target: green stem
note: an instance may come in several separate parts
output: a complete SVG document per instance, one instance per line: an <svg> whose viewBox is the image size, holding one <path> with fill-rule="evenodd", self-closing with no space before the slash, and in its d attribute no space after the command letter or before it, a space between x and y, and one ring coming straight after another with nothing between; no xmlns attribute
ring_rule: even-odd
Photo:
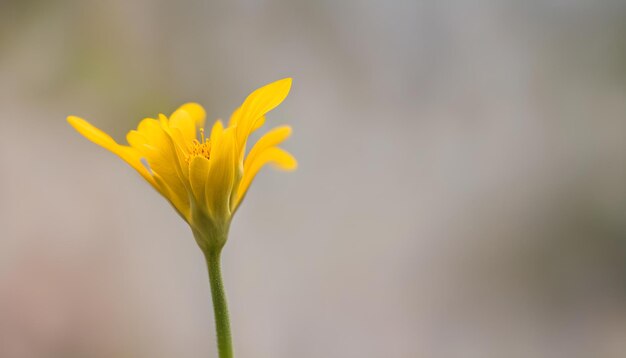
<svg viewBox="0 0 626 358"><path fill-rule="evenodd" d="M219 355L220 358L233 358L233 352L229 316L225 292L222 280L220 257L221 250L213 250L205 254L209 275L213 303Z"/></svg>

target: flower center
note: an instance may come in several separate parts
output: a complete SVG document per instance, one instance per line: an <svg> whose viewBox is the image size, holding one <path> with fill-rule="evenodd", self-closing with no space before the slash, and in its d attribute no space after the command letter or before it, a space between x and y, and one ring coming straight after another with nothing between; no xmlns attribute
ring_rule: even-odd
<svg viewBox="0 0 626 358"><path fill-rule="evenodd" d="M202 128L200 129L201 137L201 141L196 140L195 138L193 142L187 157L187 162L191 162L192 159L197 156L202 156L208 159L210 158L211 144L210 140L205 138L204 133L204 129Z"/></svg>

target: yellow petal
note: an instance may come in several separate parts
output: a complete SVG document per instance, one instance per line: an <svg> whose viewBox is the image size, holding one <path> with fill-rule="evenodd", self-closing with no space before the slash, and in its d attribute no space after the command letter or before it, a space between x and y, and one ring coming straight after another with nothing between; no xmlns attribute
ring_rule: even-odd
<svg viewBox="0 0 626 358"><path fill-rule="evenodd" d="M223 124L221 120L217 120L214 124L212 128L210 136L210 140L212 144L212 147L215 147L219 137L221 136L224 130Z"/></svg>
<svg viewBox="0 0 626 358"><path fill-rule="evenodd" d="M79 117L75 116L68 116L67 119L68 123L76 130L85 137L94 143L99 145L111 151L114 151L114 148L118 145L110 136L99 129L95 127L85 120Z"/></svg>
<svg viewBox="0 0 626 358"><path fill-rule="evenodd" d="M110 136L81 118L74 116L69 116L67 119L68 123L86 138L119 156L123 160L132 167L147 181L156 189L156 183L148 170L141 162L141 156L139 152L133 148L117 144Z"/></svg>
<svg viewBox="0 0 626 358"><path fill-rule="evenodd" d="M150 144L146 136L136 130L132 130L127 133L126 138L130 146L134 148L145 156L146 152L154 150L154 148Z"/></svg>
<svg viewBox="0 0 626 358"><path fill-rule="evenodd" d="M160 120L161 128L165 134L164 136L163 147L169 149L169 153L172 157L168 162L169 165L174 168L177 174L180 178L187 191L192 192L188 180L189 171L186 159L189 152L189 147L190 143L182 133L179 127L172 126L172 121L168 120L164 115L160 114ZM189 119L187 112L182 112L185 118Z"/></svg>
<svg viewBox="0 0 626 358"><path fill-rule="evenodd" d="M169 120L169 125L170 131L173 135L179 146L183 148L187 149L190 144L196 139L196 125L195 121L188 112L182 109L177 109L171 116Z"/></svg>
<svg viewBox="0 0 626 358"><path fill-rule="evenodd" d="M265 116L263 116L258 119L257 120L254 125L252 129L251 128L251 132L253 132L257 130L264 125L265 121Z"/></svg>
<svg viewBox="0 0 626 358"><path fill-rule="evenodd" d="M297 169L297 162L291 154L280 148L274 147L270 147L261 152L250 165L248 169L244 171L243 177L238 187L236 199L232 207L232 211L235 211L245 196L250 185L257 174L262 167L267 164L271 164L279 169L289 171Z"/></svg>
<svg viewBox="0 0 626 358"><path fill-rule="evenodd" d="M242 105L240 111L236 114L237 118L235 121L237 125L237 139L239 147L243 145L251 131L255 126L257 121L268 112L278 106L288 95L292 82L292 78L285 78L264 86L254 91L248 96Z"/></svg>
<svg viewBox="0 0 626 358"><path fill-rule="evenodd" d="M196 203L202 210L206 210L206 197L205 193L207 180L209 172L209 160L204 157L200 156L195 156L192 160L190 164L189 172L189 178L191 186L194 196L196 199Z"/></svg>
<svg viewBox="0 0 626 358"><path fill-rule="evenodd" d="M241 111L241 107L238 108L238 109L234 111L230 118L228 125L230 127L237 125L240 115ZM265 122L265 116L261 116L256 122L253 128L252 127L252 132L253 132L260 128Z"/></svg>
<svg viewBox="0 0 626 358"><path fill-rule="evenodd" d="M228 127L232 127L236 125L237 125L238 122L240 117L241 111L241 107L238 107L231 115L231 116L228 123Z"/></svg>
<svg viewBox="0 0 626 358"><path fill-rule="evenodd" d="M146 136L150 136L159 135L162 131L161 126L159 120L152 118L144 118L139 124L136 130Z"/></svg>
<svg viewBox="0 0 626 358"><path fill-rule="evenodd" d="M189 222L190 218L190 207L187 195L181 195L181 193L174 190L156 173L153 174L158 190L162 196L166 198L175 209L180 216L185 220Z"/></svg>
<svg viewBox="0 0 626 358"><path fill-rule="evenodd" d="M185 104L181 106L178 110L182 110L187 112L194 121L196 128L200 128L204 126L205 121L206 117L206 112L202 106L196 103L191 102Z"/></svg>
<svg viewBox="0 0 626 358"><path fill-rule="evenodd" d="M160 113L159 112L158 118L160 123L162 127L169 128L169 119L164 114Z"/></svg>
<svg viewBox="0 0 626 358"><path fill-rule="evenodd" d="M126 137L127 141L132 147L136 149L150 162L153 155L159 156L163 150L169 147L169 142L163 129L162 129L159 121L151 118L143 119L138 126L137 130L131 130Z"/></svg>
<svg viewBox="0 0 626 358"><path fill-rule="evenodd" d="M170 117L167 126L162 126L175 142L178 149L181 149L185 155L189 152L190 147L193 141L197 139L197 129L204 125L206 114L204 110L199 104L193 103L187 103L177 109Z"/></svg>
<svg viewBox="0 0 626 358"><path fill-rule="evenodd" d="M153 175L158 175L162 181L166 184L170 191L176 195L178 202L184 202L187 207L189 207L188 192L188 187L186 184L186 175L188 175L188 167L180 168L180 156L171 139L162 127L162 123L154 119L147 118L141 121L137 130L130 131L127 135L127 140L131 146L141 153L148 163L152 171ZM169 128L170 132L177 129ZM179 209L181 212L186 210Z"/></svg>
<svg viewBox="0 0 626 358"><path fill-rule="evenodd" d="M273 129L261 137L257 143L253 147L247 156L245 160L244 169L244 173L249 169L251 165L255 160L258 155L263 152L268 148L276 146L280 144L290 136L292 131L290 126L282 126Z"/></svg>
<svg viewBox="0 0 626 358"><path fill-rule="evenodd" d="M206 195L210 213L216 218L223 219L230 217L230 197L234 186L235 172L235 141L233 128L227 128L217 139L212 145L209 172L206 184Z"/></svg>
<svg viewBox="0 0 626 358"><path fill-rule="evenodd" d="M148 161L153 172L153 176L160 179L169 189L169 195L165 196L176 206L183 214L188 215L190 206L189 195L189 190L184 180L177 169L178 163L173 161L174 155L171 151L171 149L161 148L151 155Z"/></svg>

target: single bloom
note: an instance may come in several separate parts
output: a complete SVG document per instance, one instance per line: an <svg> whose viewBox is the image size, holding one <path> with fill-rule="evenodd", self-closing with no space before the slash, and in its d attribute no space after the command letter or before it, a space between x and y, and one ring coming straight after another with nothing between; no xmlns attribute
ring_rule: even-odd
<svg viewBox="0 0 626 358"><path fill-rule="evenodd" d="M152 187L165 197L183 219L189 224L200 247L205 251L219 249L225 244L232 216L240 205L257 173L267 163L283 170L295 170L298 164L291 154L277 146L292 134L289 126L276 127L261 137L245 155L248 137L265 123L265 115L280 104L288 95L292 80L285 78L255 90L232 115L226 127L220 120L216 121L209 132L204 130L206 113L201 105L194 103L184 104L168 117L160 113L158 119L150 118L143 119L135 130L131 130L126 137L128 145L118 144L108 135L81 118L71 115L66 119L84 137L114 153L136 170Z"/></svg>

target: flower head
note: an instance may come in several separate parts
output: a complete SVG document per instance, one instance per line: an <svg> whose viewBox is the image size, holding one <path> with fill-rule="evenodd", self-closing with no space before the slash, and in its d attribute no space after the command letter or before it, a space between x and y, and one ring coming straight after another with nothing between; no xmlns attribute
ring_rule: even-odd
<svg viewBox="0 0 626 358"><path fill-rule="evenodd" d="M287 78L269 84L254 91L232 115L226 127L220 120L216 121L209 132L204 130L205 111L198 103L185 103L168 118L160 113L158 119L148 118L141 121L136 130L131 130L126 137L129 145L118 144L108 135L81 118L71 115L66 119L76 130L88 139L114 153L136 170L149 184L168 200L182 218L190 225L198 243L203 250L221 248L225 243L231 219L245 196L253 179L264 165L271 164L282 170L294 170L297 166L296 159L277 146L291 135L291 127L281 126L273 129L261 137L245 156L249 135L265 123L265 114L279 105L288 95L292 79Z"/></svg>

